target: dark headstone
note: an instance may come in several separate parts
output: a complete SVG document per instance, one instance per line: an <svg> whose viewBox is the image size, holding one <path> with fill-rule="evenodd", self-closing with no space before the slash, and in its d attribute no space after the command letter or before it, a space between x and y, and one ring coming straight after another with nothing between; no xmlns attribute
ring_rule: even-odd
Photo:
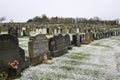
<svg viewBox="0 0 120 80"><path fill-rule="evenodd" d="M100 38L100 33L94 33L94 40L99 40Z"/></svg>
<svg viewBox="0 0 120 80"><path fill-rule="evenodd" d="M26 33L25 29L24 31L23 29L23 36L27 36Z"/></svg>
<svg viewBox="0 0 120 80"><path fill-rule="evenodd" d="M62 55L67 52L67 47L65 42L66 42L62 34L57 34L59 35L54 35L53 37L49 39L49 49L51 53L51 54L53 57L57 57Z"/></svg>
<svg viewBox="0 0 120 80"><path fill-rule="evenodd" d="M80 42L80 38L79 34L76 34L72 35L72 43L75 47L76 46L80 47L81 43Z"/></svg>
<svg viewBox="0 0 120 80"><path fill-rule="evenodd" d="M22 70L27 67L28 67L28 64L25 60L25 54L24 50L19 47L18 43L18 39L15 37L11 35L5 34L1 35L0 36L0 56L1 54L0 59L0 72L5 71L9 74L12 75L16 76L20 75L21 71ZM18 68L16 69L14 69L8 66L9 61L10 62L14 62L16 59L19 63Z"/></svg>
<svg viewBox="0 0 120 80"><path fill-rule="evenodd" d="M72 49L70 37L68 34L64 34L66 35L63 35L65 41L65 45L68 49Z"/></svg>
<svg viewBox="0 0 120 80"><path fill-rule="evenodd" d="M83 43L85 40L85 34L80 34L80 43Z"/></svg>
<svg viewBox="0 0 120 80"><path fill-rule="evenodd" d="M30 36L30 32L29 28L25 27L27 28L23 28L22 32L23 30L23 36Z"/></svg>

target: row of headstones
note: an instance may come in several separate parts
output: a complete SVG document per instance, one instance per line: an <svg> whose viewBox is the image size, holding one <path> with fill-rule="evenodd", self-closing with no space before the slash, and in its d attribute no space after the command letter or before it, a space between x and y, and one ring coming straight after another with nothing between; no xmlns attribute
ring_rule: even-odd
<svg viewBox="0 0 120 80"><path fill-rule="evenodd" d="M30 32L29 28L26 27L20 28L16 26L12 27L10 26L8 29L8 34L13 35L15 37L30 36Z"/></svg>
<svg viewBox="0 0 120 80"><path fill-rule="evenodd" d="M106 32L98 32L94 33L90 32L83 34L74 34L72 37L72 43L74 46L78 46L78 47L82 44L87 44L91 42L92 41L101 39L106 38L108 38L114 36L120 36L120 32L118 31L110 31Z"/></svg>
<svg viewBox="0 0 120 80"><path fill-rule="evenodd" d="M59 34L70 34L68 33L72 34L79 33L84 33L86 29L87 31L86 27L85 29L81 28L74 28L70 27L72 28L66 28L68 27L63 28L57 27L59 28L55 28L49 27L51 28L42 28L36 29L37 34L38 33L45 34L52 34L50 35Z"/></svg>
<svg viewBox="0 0 120 80"><path fill-rule="evenodd" d="M25 55L25 51L21 48L19 47L18 40L17 38L11 35L7 34L3 34L1 35L0 36L0 56L1 54L0 59L0 72L5 72L9 74L9 75L18 76L19 76L22 70L26 68L30 65L36 65L42 63L43 59L44 61L46 56L47 59L51 59L51 57L56 57L61 55L66 52L67 52L67 49L70 48L71 44L70 46L70 39L69 35L64 35L64 36L60 34L61 35L56 35L48 40L48 39L45 35L41 34L35 35L30 37L28 45L29 49L29 57L26 61ZM10 63L14 63L16 60L19 64L18 63L18 68L14 68L8 64Z"/></svg>
<svg viewBox="0 0 120 80"><path fill-rule="evenodd" d="M38 33L45 34L55 35L53 34L67 34L71 33L72 34L79 33L83 33L87 31L89 29L85 28L80 27L82 28L70 27L62 27L64 28L59 27L53 28L54 27L51 27L47 28L36 28L36 32ZM30 36L30 31L32 31L28 28L30 27L23 27L21 28L17 26L11 27L10 25L8 29L8 34L12 35L16 37L29 36ZM93 29L92 31L94 31Z"/></svg>
<svg viewBox="0 0 120 80"><path fill-rule="evenodd" d="M94 26L88 26L84 27L80 26L64 26L60 27L62 26L56 26L58 27L52 26L47 27L43 26L45 27L37 27L35 28L37 33L46 34L48 34L53 35L58 33L59 34L67 34L71 33L72 34L79 33L83 33L87 31L89 29L93 32L95 32L95 30L100 28L98 25L97 28ZM17 26L11 26L13 27L9 26L8 29L9 27L8 32L8 33L14 36L19 37L26 36L30 36L30 31L32 30L30 26L28 25L24 26L21 26L23 27ZM104 26L105 29L107 26Z"/></svg>
<svg viewBox="0 0 120 80"><path fill-rule="evenodd" d="M94 40L98 40L104 38L108 38L112 36L119 36L120 34L120 32L118 31L110 31L106 32L102 32L94 33Z"/></svg>
<svg viewBox="0 0 120 80"><path fill-rule="evenodd" d="M49 27L51 28L42 28L36 29L37 34L38 33L45 34L50 34L51 35L56 34L60 34L73 33L79 33L80 31L80 29L78 28L68 28L70 29L63 28L65 29L59 28L53 28ZM8 34L12 35L16 37L29 36L30 36L30 29L29 29L26 27L24 27L21 29L16 26L14 27L9 27L8 32ZM82 30L82 32L83 32L83 31Z"/></svg>
<svg viewBox="0 0 120 80"><path fill-rule="evenodd" d="M38 33L45 34L55 35L53 34L70 34L81 33L94 32L101 32L101 30L103 27L99 28L100 27L95 28L97 27L72 27L68 26L70 27L66 26L64 27L54 27L42 28L36 29L37 34ZM104 27L104 28L103 32L104 31L108 31L110 30L106 28L108 27ZM110 28L109 26L110 29L114 29L114 28ZM115 28L117 29L119 29L120 30L119 28Z"/></svg>
<svg viewBox="0 0 120 80"><path fill-rule="evenodd" d="M53 57L57 57L62 55L68 51L68 49L71 49L71 45L70 36L68 34L64 35L61 34L55 35L52 37L48 39L47 37L46 39L46 36L42 34L38 34L34 36L32 36L31 35L30 40L28 44L29 44L29 56L31 64L32 65L36 65L40 63L42 63L42 61L46 59L44 59L45 55L48 59L51 59Z"/></svg>
<svg viewBox="0 0 120 80"><path fill-rule="evenodd" d="M15 37L11 35L5 34L0 35L0 67L0 72L6 71L5 72L11 75L17 76L20 75L21 71L26 68L30 65L36 65L41 63L45 60L50 59L53 57L57 57L62 55L66 53L69 50L67 49L72 49L72 45L80 47L81 44L87 44L94 40L96 40L109 37L112 36L119 36L120 34L120 32L114 31L110 31L112 32L101 33L103 32L95 33L90 33L92 32L81 34L76 34L72 35L72 41L70 40L70 36L68 34L64 35L61 34L55 35L52 37L48 39L45 35L41 34L38 34L30 37L28 45L29 53L29 57L26 61L25 55L25 51L21 48L19 47L18 43L18 39ZM14 68L8 65L11 61L11 63L17 60L19 62L18 67L19 68Z"/></svg>

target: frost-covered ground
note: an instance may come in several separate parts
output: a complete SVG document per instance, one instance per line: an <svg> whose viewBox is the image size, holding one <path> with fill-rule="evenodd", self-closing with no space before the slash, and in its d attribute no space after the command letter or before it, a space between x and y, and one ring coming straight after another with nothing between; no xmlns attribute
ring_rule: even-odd
<svg viewBox="0 0 120 80"><path fill-rule="evenodd" d="M110 37L112 38L103 39L96 41L91 42L89 45L83 45L80 47L73 47L73 49L68 51L69 52L60 57L54 58L52 60L53 64L41 64L36 66L32 66L26 69L22 72L22 76L18 79L15 80L120 80L120 37ZM20 38L20 43L21 47L22 47L27 50L27 44L28 38Z"/></svg>

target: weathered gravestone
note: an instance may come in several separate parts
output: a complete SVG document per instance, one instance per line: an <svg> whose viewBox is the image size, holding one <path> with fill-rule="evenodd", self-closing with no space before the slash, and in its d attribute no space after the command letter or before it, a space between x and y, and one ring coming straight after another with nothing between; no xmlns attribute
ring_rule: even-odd
<svg viewBox="0 0 120 80"><path fill-rule="evenodd" d="M100 39L104 38L103 37L103 33L101 31L100 33Z"/></svg>
<svg viewBox="0 0 120 80"><path fill-rule="evenodd" d="M117 34L117 32L115 31L111 31L111 36L116 36Z"/></svg>
<svg viewBox="0 0 120 80"><path fill-rule="evenodd" d="M17 33L18 31L18 37L19 37L23 36L21 34L22 30L19 25L18 29Z"/></svg>
<svg viewBox="0 0 120 80"><path fill-rule="evenodd" d="M88 30L84 30L85 34L85 40L81 43L86 44L87 44L91 42L92 39L93 41L93 38L92 33L90 29L86 29Z"/></svg>
<svg viewBox="0 0 120 80"><path fill-rule="evenodd" d="M94 40L93 37L93 33L91 29L88 29L86 33L86 39L87 43L88 43Z"/></svg>
<svg viewBox="0 0 120 80"><path fill-rule="evenodd" d="M66 42L62 34L58 34L56 35L55 35L51 38L49 40L49 49L51 53L51 54L53 57L57 57L62 55L67 52L68 48L67 50Z"/></svg>
<svg viewBox="0 0 120 80"><path fill-rule="evenodd" d="M30 36L30 29L28 27L24 27L22 28L23 36Z"/></svg>
<svg viewBox="0 0 120 80"><path fill-rule="evenodd" d="M94 39L93 36L94 38L93 32L90 32L90 40L93 41L94 41Z"/></svg>
<svg viewBox="0 0 120 80"><path fill-rule="evenodd" d="M97 34L96 32L94 36L95 40L97 40L101 39L100 32L97 32Z"/></svg>
<svg viewBox="0 0 120 80"><path fill-rule="evenodd" d="M106 32L103 32L103 38L106 38Z"/></svg>
<svg viewBox="0 0 120 80"><path fill-rule="evenodd" d="M84 37L85 39L86 40L82 41L83 44L87 44L91 42L91 36L92 38L90 31L89 33L85 33Z"/></svg>
<svg viewBox="0 0 120 80"><path fill-rule="evenodd" d="M79 47L80 47L81 43L80 42L80 35L79 34L75 34L73 35L72 36L72 45Z"/></svg>
<svg viewBox="0 0 120 80"><path fill-rule="evenodd" d="M47 34L51 33L49 32L49 28L46 29Z"/></svg>
<svg viewBox="0 0 120 80"><path fill-rule="evenodd" d="M48 48L48 40L45 35L41 34L37 34L35 35L30 37L28 45L29 47L29 52L30 64L32 65L36 65L42 63L44 59L45 54L46 55L48 56L46 56L49 60L51 56L50 57L50 52Z"/></svg>
<svg viewBox="0 0 120 80"><path fill-rule="evenodd" d="M54 28L54 34L57 34L57 28Z"/></svg>
<svg viewBox="0 0 120 80"><path fill-rule="evenodd" d="M29 66L28 62L25 61L25 54L24 50L19 47L18 43L18 39L15 37L11 35L6 34L2 34L1 36L0 34L0 72L5 72L11 75L15 76L19 76L21 72L21 70L22 70ZM16 63L15 65L15 61L19 64L17 65Z"/></svg>
<svg viewBox="0 0 120 80"><path fill-rule="evenodd" d="M15 37L18 37L18 27L16 26L13 27L9 26L8 33L9 34Z"/></svg>
<svg viewBox="0 0 120 80"><path fill-rule="evenodd" d="M70 37L68 34L64 34L66 35L63 35L65 42L65 44L68 49L72 49L72 47Z"/></svg>
<svg viewBox="0 0 120 80"><path fill-rule="evenodd" d="M43 34L47 34L46 29L47 28L43 28L42 33Z"/></svg>
<svg viewBox="0 0 120 80"><path fill-rule="evenodd" d="M80 29L78 27L76 30L76 33L79 33L80 31Z"/></svg>
<svg viewBox="0 0 120 80"><path fill-rule="evenodd" d="M80 43L83 43L85 40L85 35L86 34L82 33L80 35Z"/></svg>
<svg viewBox="0 0 120 80"><path fill-rule="evenodd" d="M119 36L119 31L116 30L116 36Z"/></svg>
<svg viewBox="0 0 120 80"><path fill-rule="evenodd" d="M61 31L60 27L57 27L56 30L57 34L60 34L61 32Z"/></svg>
<svg viewBox="0 0 120 80"><path fill-rule="evenodd" d="M117 31L113 30L115 31L111 31L111 36L117 36L118 35Z"/></svg>

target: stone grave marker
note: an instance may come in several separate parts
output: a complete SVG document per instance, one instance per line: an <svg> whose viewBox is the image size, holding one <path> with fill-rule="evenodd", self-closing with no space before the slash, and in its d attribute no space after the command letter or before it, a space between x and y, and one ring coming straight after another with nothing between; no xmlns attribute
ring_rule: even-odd
<svg viewBox="0 0 120 80"><path fill-rule="evenodd" d="M93 34L91 32L87 32L86 34L85 32L85 41L84 39L83 44L87 44L91 42L91 36L92 38L91 34Z"/></svg>
<svg viewBox="0 0 120 80"><path fill-rule="evenodd" d="M80 41L82 44L85 39L85 35L86 34L82 33L80 35Z"/></svg>
<svg viewBox="0 0 120 80"><path fill-rule="evenodd" d="M15 37L18 37L18 27L16 26L12 27L14 26L10 26L8 30L8 34L9 34Z"/></svg>
<svg viewBox="0 0 120 80"><path fill-rule="evenodd" d="M72 49L70 37L68 34L64 34L66 35L62 35L64 36L65 44L68 49Z"/></svg>
<svg viewBox="0 0 120 80"><path fill-rule="evenodd" d="M73 35L72 36L72 44L75 46L80 47L81 43L80 42L80 35L79 34L75 34Z"/></svg>
<svg viewBox="0 0 120 80"><path fill-rule="evenodd" d="M51 38L49 40L49 49L51 53L51 54L53 57L57 57L62 55L68 51L66 50L68 50L66 45L65 40L62 34L57 34L55 35Z"/></svg>
<svg viewBox="0 0 120 80"><path fill-rule="evenodd" d="M48 48L48 40L44 34L36 34L32 36L31 36L29 40L28 46L30 47L28 48L29 50L30 64L32 65L36 65L42 63L44 59L44 55L47 55L47 58L50 59L51 55L50 57L50 52Z"/></svg>
<svg viewBox="0 0 120 80"><path fill-rule="evenodd" d="M11 35L7 34L3 34L1 35L0 36L0 72L4 71L11 75L15 76L19 76L21 72L21 70L22 70L29 66L28 62L25 61L25 54L24 50L19 47L18 43L18 39L15 37ZM12 65L12 64L16 62L14 61L17 61L18 65L17 64L15 65L16 64Z"/></svg>

